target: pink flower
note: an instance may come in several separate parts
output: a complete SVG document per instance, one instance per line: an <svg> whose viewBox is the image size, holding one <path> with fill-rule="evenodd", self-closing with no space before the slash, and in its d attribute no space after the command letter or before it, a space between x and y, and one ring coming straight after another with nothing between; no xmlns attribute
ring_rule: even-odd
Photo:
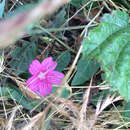
<svg viewBox="0 0 130 130"><path fill-rule="evenodd" d="M47 96L46 95L51 93L52 87L52 85L60 85L63 78L64 78L64 74L63 74L60 72L54 71L55 67L56 69L57 63L56 61L53 61L52 57L47 57L49 58L45 58L42 62L41 64L38 60L36 60L32 61L32 64L30 64L29 71L31 73L32 77L27 80L26 83L29 88L30 89L34 92L39 94L43 96Z"/></svg>

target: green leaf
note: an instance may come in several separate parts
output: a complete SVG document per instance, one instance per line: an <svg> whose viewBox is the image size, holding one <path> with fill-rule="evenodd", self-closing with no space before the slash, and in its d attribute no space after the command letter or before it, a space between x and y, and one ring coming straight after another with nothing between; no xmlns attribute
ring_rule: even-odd
<svg viewBox="0 0 130 130"><path fill-rule="evenodd" d="M81 0L72 0L71 3L73 6L77 7L81 6L82 2L81 4Z"/></svg>
<svg viewBox="0 0 130 130"><path fill-rule="evenodd" d="M89 33L87 38L83 41L83 57L86 58L96 58L102 65L103 70L104 70L106 75L106 79L110 85L114 87L114 90L118 90L121 96L126 98L124 99L129 100L130 100L130 30L129 17L127 13L123 11L114 11L112 15L108 14L105 14L103 18L103 22L100 23L99 26L94 29Z"/></svg>
<svg viewBox="0 0 130 130"><path fill-rule="evenodd" d="M80 59L77 65L77 71L72 81L71 85L80 85L87 81L91 79L92 75L99 69L99 64L97 63L93 60L88 60Z"/></svg>
<svg viewBox="0 0 130 130"><path fill-rule="evenodd" d="M15 100L20 104L26 109L30 110L34 108L39 102L39 100L33 100L28 97L25 95L24 94L19 88L14 85L10 83L8 85L7 83L5 87L1 87L0 90L0 96L5 96L9 99L12 99L12 97L14 101Z"/></svg>
<svg viewBox="0 0 130 130"><path fill-rule="evenodd" d="M58 28L62 26L60 25L63 25L66 21L65 17L66 13L66 11L64 7L56 16L54 21L47 27L50 28Z"/></svg>
<svg viewBox="0 0 130 130"><path fill-rule="evenodd" d="M70 95L70 90L66 87L64 87L62 92L60 96L63 98L68 98Z"/></svg>
<svg viewBox="0 0 130 130"><path fill-rule="evenodd" d="M73 6L80 8L80 7L88 2L88 0L72 0L71 3Z"/></svg>
<svg viewBox="0 0 130 130"><path fill-rule="evenodd" d="M0 18L4 17L3 16L5 4L5 0L1 0L3 1L0 3Z"/></svg>
<svg viewBox="0 0 130 130"><path fill-rule="evenodd" d="M77 8L81 8L82 6L87 5L85 6L88 10L90 7L90 6L93 7L97 6L97 1L91 1L90 3L90 0L71 0L70 4L71 2L71 6L72 5Z"/></svg>
<svg viewBox="0 0 130 130"><path fill-rule="evenodd" d="M42 36L41 39L48 44L53 41L53 39L49 37L45 36Z"/></svg>
<svg viewBox="0 0 130 130"><path fill-rule="evenodd" d="M9 92L12 93L13 91L13 89L7 89L7 87L0 87L0 97L5 96L9 97L10 99Z"/></svg>
<svg viewBox="0 0 130 130"><path fill-rule="evenodd" d="M56 92L57 88L58 87L54 86L52 88L51 94L52 93Z"/></svg>
<svg viewBox="0 0 130 130"><path fill-rule="evenodd" d="M12 68L15 70L15 74L18 75L27 71L29 67L29 63L30 65L32 61L33 60L35 59L37 54L37 50L38 50L35 44L35 43L24 42L22 45L22 47L16 47L15 50L11 53L12 59L9 63L9 64L11 67Z"/></svg>
<svg viewBox="0 0 130 130"><path fill-rule="evenodd" d="M104 82L105 78L105 73L102 73L101 76L101 78Z"/></svg>
<svg viewBox="0 0 130 130"><path fill-rule="evenodd" d="M62 71L63 71L65 67L67 67L71 60L71 56L69 51L66 51L62 53L61 54L57 59L58 66L57 64L56 70L61 72Z"/></svg>
<svg viewBox="0 0 130 130"><path fill-rule="evenodd" d="M118 5L122 5L122 8L124 6L126 8L130 9L130 2L129 4L130 1L128 0L114 0L115 4Z"/></svg>
<svg viewBox="0 0 130 130"><path fill-rule="evenodd" d="M64 98L68 98L70 95L70 90L66 87L64 87L60 95L60 97ZM51 94L52 92L52 94L56 92L58 88L57 86L53 86L52 90Z"/></svg>

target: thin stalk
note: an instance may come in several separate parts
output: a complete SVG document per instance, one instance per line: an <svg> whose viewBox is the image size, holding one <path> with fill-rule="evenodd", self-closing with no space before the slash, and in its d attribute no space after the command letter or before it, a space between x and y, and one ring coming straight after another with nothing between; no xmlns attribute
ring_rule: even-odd
<svg viewBox="0 0 130 130"><path fill-rule="evenodd" d="M76 53L75 50L71 48L66 44L59 39L48 31L47 29L40 27L42 26L37 26L37 27L48 34L53 38L56 40L62 45L70 51L74 53Z"/></svg>

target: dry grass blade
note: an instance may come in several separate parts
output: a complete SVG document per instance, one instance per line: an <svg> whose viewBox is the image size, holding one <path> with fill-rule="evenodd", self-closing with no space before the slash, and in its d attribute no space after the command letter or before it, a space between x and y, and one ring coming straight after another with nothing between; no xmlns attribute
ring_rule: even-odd
<svg viewBox="0 0 130 130"><path fill-rule="evenodd" d="M3 72L4 68L5 70L4 61L4 54L3 52L1 57L0 55L0 73Z"/></svg>
<svg viewBox="0 0 130 130"><path fill-rule="evenodd" d="M48 0L44 1L44 0L41 2L36 6L32 9L29 10L29 9L23 11L19 13L11 18L6 20L2 20L0 23L0 30L1 28L0 32L1 36L0 34L0 47L4 47L9 45L10 44L14 42L14 40L18 39L19 38L23 35L23 29L25 29L29 24L34 22L41 17L45 17L47 15L51 13L57 8L58 8L68 2L70 1L68 0Z"/></svg>
<svg viewBox="0 0 130 130"><path fill-rule="evenodd" d="M104 101L100 107L100 110L95 112L97 113L95 114L99 115L106 107L115 102L123 99L124 98L119 97L121 96L115 97L115 94L111 96L109 94L107 97ZM101 103L100 102L100 104L101 104Z"/></svg>
<svg viewBox="0 0 130 130"><path fill-rule="evenodd" d="M40 97L35 93L29 89L26 85L27 84L16 79L14 79L17 84L22 91L27 95L33 99L40 99Z"/></svg>
<svg viewBox="0 0 130 130"><path fill-rule="evenodd" d="M27 95L33 99L38 99L42 98L40 97L35 93L32 91L27 87L25 82L23 82L25 81L18 77L15 77L3 74L0 74L0 75L11 79L16 82L16 83L18 86L22 91L23 92ZM22 81L21 82L21 80L22 80Z"/></svg>
<svg viewBox="0 0 130 130"><path fill-rule="evenodd" d="M70 119L74 126L77 127L78 127L79 122L78 119L76 119L69 115L66 111L62 104L57 107L55 104L55 107L57 111L58 112L62 115Z"/></svg>
<svg viewBox="0 0 130 130"><path fill-rule="evenodd" d="M41 112L32 118L30 122L24 127L23 126L22 130L32 130L33 126L35 128L35 125L37 128L35 129L41 130L43 130L44 129L45 119L47 113L52 104L50 103L45 109L45 110ZM39 121L39 126L38 124ZM36 125L36 124L37 124L38 125Z"/></svg>
<svg viewBox="0 0 130 130"><path fill-rule="evenodd" d="M92 79L91 78L90 86L89 87L86 91L83 98L83 102L82 107L80 113L80 121L78 130L79 130L83 129L81 130L85 129L84 130L86 129L88 124L86 124L86 111L88 103L90 92L91 87L92 83ZM83 126L84 126L86 125L86 126L84 129Z"/></svg>
<svg viewBox="0 0 130 130"><path fill-rule="evenodd" d="M13 120L17 110L18 110L20 106L17 106L17 108L16 106L12 112L11 116L6 127L6 130L11 130L13 126L12 127L13 123Z"/></svg>
<svg viewBox="0 0 130 130"><path fill-rule="evenodd" d="M31 130L35 125L42 117L43 116L43 112L41 112L35 116L31 119L30 123L28 124L23 128L21 129L24 130Z"/></svg>
<svg viewBox="0 0 130 130"><path fill-rule="evenodd" d="M75 114L73 115L79 119L79 110L73 102L69 100L63 98L59 98L59 96L57 99L61 104L67 108L69 108L69 110L70 110Z"/></svg>
<svg viewBox="0 0 130 130"><path fill-rule="evenodd" d="M95 113L93 121L92 121L90 126L89 129L90 130L92 129L95 124L97 119L99 115L99 113L100 115L102 111L111 104L115 102L123 99L124 98L119 97L121 96L115 97L115 94L111 95L113 96L108 95L104 101L103 102L102 104L101 101L103 100L99 100L99 103L98 101L97 106L96 113Z"/></svg>
<svg viewBox="0 0 130 130"><path fill-rule="evenodd" d="M64 87L64 85L65 87L67 83L69 78L71 75L73 71L74 70L78 60L82 51L83 46L81 43L81 45L76 56L74 61L73 62L73 63L70 68L66 75L65 76L63 80L61 85L60 86L57 91L58 95L60 95Z"/></svg>
<svg viewBox="0 0 130 130"><path fill-rule="evenodd" d="M56 102L59 102L61 104L57 105L53 103L52 102L52 106L56 109L57 112L66 117L70 119L70 120L76 128L78 128L79 122L79 111L77 107L69 100L63 98L57 97L56 100ZM73 112L73 116L71 115Z"/></svg>

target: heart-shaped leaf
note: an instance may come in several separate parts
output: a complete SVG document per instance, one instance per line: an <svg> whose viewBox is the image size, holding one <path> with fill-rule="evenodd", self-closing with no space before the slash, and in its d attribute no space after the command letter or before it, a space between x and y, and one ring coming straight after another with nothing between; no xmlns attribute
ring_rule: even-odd
<svg viewBox="0 0 130 130"><path fill-rule="evenodd" d="M36 100L31 99L25 95L24 94L19 88L14 85L10 83L7 83L9 84L5 84L7 85L3 87L0 87L0 96L5 96L9 99L12 99L12 97L14 101L15 100L20 104L26 109L30 110L34 108L40 101L38 98L38 100L34 99Z"/></svg>
<svg viewBox="0 0 130 130"><path fill-rule="evenodd" d="M57 59L57 62L58 64L55 70L60 71L60 72L64 70L65 67L67 67L71 60L71 56L69 51L66 51L62 53L61 54Z"/></svg>
<svg viewBox="0 0 130 130"><path fill-rule="evenodd" d="M30 63L31 65L32 59L33 61L36 57L37 53L38 49L37 51L37 45L36 47L35 43L24 42L22 45L22 47L16 47L14 51L11 53L12 59L9 64L11 67L12 68L15 70L15 74L19 75L20 74L26 72L28 69Z"/></svg>
<svg viewBox="0 0 130 130"><path fill-rule="evenodd" d="M98 70L99 66L99 65L96 61L92 60L88 60L80 59L77 66L77 71L72 81L71 85L80 85L87 81L91 79L92 75Z"/></svg>

